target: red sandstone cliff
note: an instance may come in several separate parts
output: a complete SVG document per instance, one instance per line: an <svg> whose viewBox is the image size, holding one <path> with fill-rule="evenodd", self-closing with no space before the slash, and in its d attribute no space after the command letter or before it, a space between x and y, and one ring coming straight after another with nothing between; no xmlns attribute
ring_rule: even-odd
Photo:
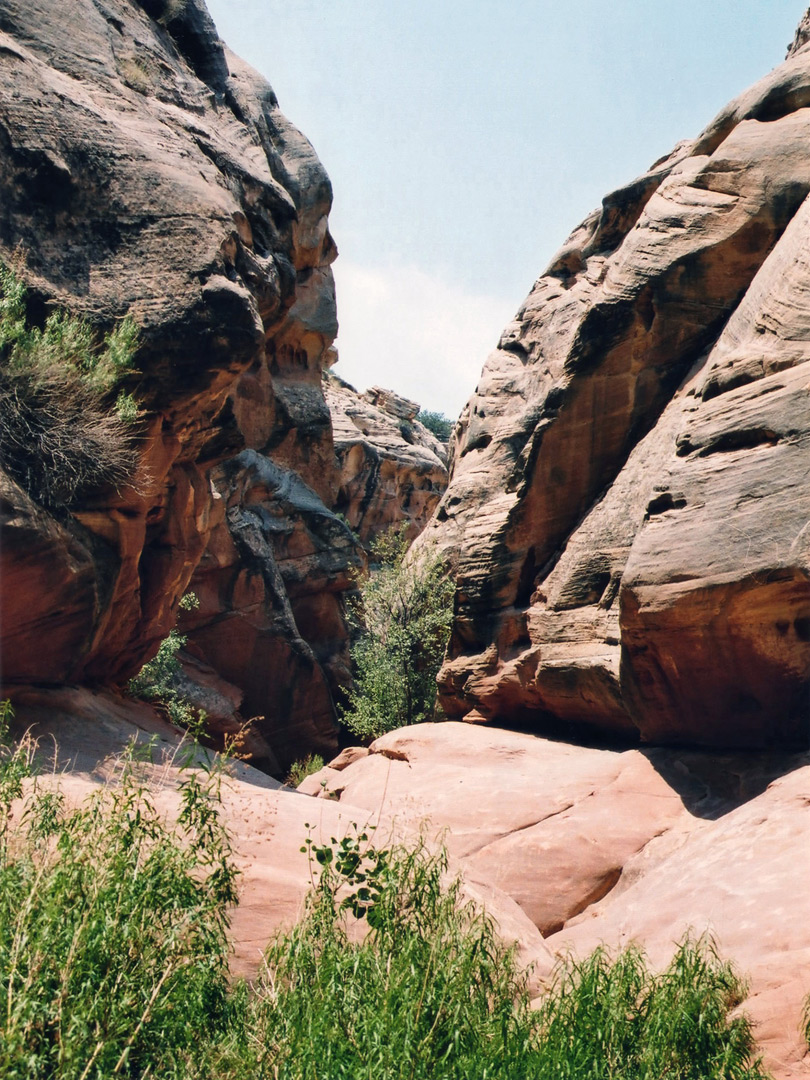
<svg viewBox="0 0 810 1080"><path fill-rule="evenodd" d="M810 55L805 20L784 63L732 103L694 140L681 144L643 175L605 198L601 207L578 227L538 280L486 364L457 433L450 485L424 538L457 550L460 570L456 620L448 658L440 677L442 702L448 715L548 730L593 729L655 741L748 746L807 744L810 719L810 488L806 482L810 460L810 324L807 314L810 285Z"/></svg>
<svg viewBox="0 0 810 1080"><path fill-rule="evenodd" d="M129 312L141 330L136 373L127 383L146 411L133 485L122 491L102 491L61 513L45 511L8 477L3 478L2 613L3 677L8 690L26 682L121 684L151 656L176 619L178 600L191 584L203 601L190 626L192 651L242 688L245 716L258 716L270 757L282 764L305 748L335 746L333 691L347 673L341 595L360 556L348 527L330 511L339 484L329 415L320 379L337 326L330 264L337 253L328 230L331 186L310 144L282 115L270 86L224 47L201 0L169 6L157 0L72 3L69 13L53 0L35 0L25 5L0 4L0 259L22 250L33 311L54 301L105 329Z"/></svg>

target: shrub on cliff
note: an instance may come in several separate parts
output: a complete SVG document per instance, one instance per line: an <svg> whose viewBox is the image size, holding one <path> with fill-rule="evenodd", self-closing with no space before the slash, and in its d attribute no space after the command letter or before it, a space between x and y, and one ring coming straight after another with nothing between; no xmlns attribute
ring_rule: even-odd
<svg viewBox="0 0 810 1080"><path fill-rule="evenodd" d="M431 718L436 696L436 676L443 659L451 627L454 586L440 555L427 553L413 563L406 560L407 542L404 529L395 529L382 536L373 547L373 554L379 561L379 568L370 572L360 583L359 596L352 613L357 636L351 651L354 668L354 683L349 695L349 704L343 711L343 720L353 732L363 738L374 738L387 731Z"/></svg>
<svg viewBox="0 0 810 1080"><path fill-rule="evenodd" d="M416 419L442 442L447 443L452 435L454 428L454 423L441 412L428 410L420 410Z"/></svg>
<svg viewBox="0 0 810 1080"><path fill-rule="evenodd" d="M127 689L132 696L157 705L163 709L171 722L176 726L197 733L204 727L205 715L194 708L177 689L176 680L181 671L181 665L177 655L188 639L175 626L161 642L155 656L144 664L141 670L128 681ZM190 611L199 607L199 599L195 593L189 591L179 600L180 611Z"/></svg>
<svg viewBox="0 0 810 1080"><path fill-rule="evenodd" d="M37 501L50 508L69 507L97 489L123 486L133 474L132 422L137 416L137 407L132 397L119 389L120 381L130 370L137 343L137 326L128 318L101 340L86 322L60 310L52 313L41 328L28 320L25 286L14 272L0 262L0 457L7 472Z"/></svg>

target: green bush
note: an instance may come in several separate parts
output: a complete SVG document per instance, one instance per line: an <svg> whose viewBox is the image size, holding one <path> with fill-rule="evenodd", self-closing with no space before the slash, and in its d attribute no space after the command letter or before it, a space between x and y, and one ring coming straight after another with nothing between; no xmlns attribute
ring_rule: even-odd
<svg viewBox="0 0 810 1080"><path fill-rule="evenodd" d="M446 855L430 853L425 847L374 849L365 834L311 849L322 870L302 923L272 944L267 956L268 972L259 989L258 1012L266 1063L274 1066L278 1080L355 1078L433 1080L521 1077L535 1025L530 1013L525 979L518 969L513 952L500 944L490 920L461 896L459 881L445 881ZM368 930L361 944L350 938L350 926L357 917Z"/></svg>
<svg viewBox="0 0 810 1080"><path fill-rule="evenodd" d="M755 1048L750 1021L743 1014L730 1019L729 1014L746 996L746 988L729 963L720 960L710 940L687 937L679 946L668 968L661 974L650 973L643 951L633 946L614 959L602 948L580 963L569 958L558 966L553 984L539 1012L540 1030L537 1053L539 1076L567 1080L654 1080L670 1076L679 1080L766 1080L767 1076L754 1054Z"/></svg>
<svg viewBox="0 0 810 1080"><path fill-rule="evenodd" d="M540 1010L531 1010L526 978L517 965L514 952L500 944L491 921L462 896L459 881L446 881L446 855L430 853L424 846L375 849L365 834L309 848L322 870L302 923L275 941L268 953L268 972L259 990L256 1017L261 1043L280 1080L369 1077L379 1080L466 1080L470 1077L498 1080L766 1080L754 1051L750 1022L743 1016L728 1017L746 991L729 965L720 961L708 941L686 939L663 974L651 974L642 952L634 947L612 960L603 949L585 961L562 960ZM360 943L349 929L356 918L368 928Z"/></svg>
<svg viewBox="0 0 810 1080"><path fill-rule="evenodd" d="M372 551L381 564L360 581L358 602L353 607L352 616L357 636L351 650L354 669L354 680L347 705L342 711L342 719L353 732L363 738L374 738L387 731L431 718L436 696L436 676L443 659L451 627L454 585L439 554L424 554L418 563L406 561L407 542L404 529L391 531L378 540Z"/></svg>
<svg viewBox="0 0 810 1080"><path fill-rule="evenodd" d="M310 754L292 764L285 782L290 786L297 787L309 776L319 771L323 768L325 763L323 757L318 754Z"/></svg>
<svg viewBox="0 0 810 1080"><path fill-rule="evenodd" d="M226 1039L235 1009L228 978L228 911L235 898L235 877L228 842L218 818L218 776L216 771L190 771L181 785L182 808L176 826L166 826L128 763L119 786L102 791L78 809L67 811L53 791L33 794L13 837L8 830L9 799L5 799L5 826L0 835L0 1074L7 1080L67 1080L157 1076L168 1079L210 1075L205 1064L216 1045ZM7 748L0 757L0 776L21 767L19 752Z"/></svg>
<svg viewBox="0 0 810 1080"><path fill-rule="evenodd" d="M455 426L454 422L447 417L442 412L426 410L420 410L416 419L442 442L446 443L450 440Z"/></svg>
<svg viewBox="0 0 810 1080"><path fill-rule="evenodd" d="M133 424L138 418L138 407L131 395L115 391L123 378L131 372L139 333L132 319L125 318L114 331L101 340L87 323L63 311L52 312L42 328L31 324L27 316L26 288L16 274L0 262L0 452L5 470L37 501L50 508L69 507L100 488L119 488L131 480L134 471Z"/></svg>
<svg viewBox="0 0 810 1080"><path fill-rule="evenodd" d="M177 654L186 643L187 639L175 626L160 644L157 653L153 659L145 663L139 673L130 679L127 688L132 696L161 706L173 724L199 735L206 716L189 703L176 688L175 679L181 669ZM199 607L198 597L192 591L180 598L179 610L193 610Z"/></svg>

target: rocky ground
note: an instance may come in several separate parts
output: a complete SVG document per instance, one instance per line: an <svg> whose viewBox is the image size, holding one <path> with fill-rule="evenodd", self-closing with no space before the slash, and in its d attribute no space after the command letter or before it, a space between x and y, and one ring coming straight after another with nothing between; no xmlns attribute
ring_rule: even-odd
<svg viewBox="0 0 810 1080"><path fill-rule="evenodd" d="M323 801L358 807L413 829L425 820L445 835L447 845L466 875L497 887L518 903L555 953L573 950L584 955L603 942L616 949L634 940L643 944L655 964L664 966L686 932L711 933L722 955L730 957L750 979L750 995L744 1007L752 1016L767 1065L780 1080L810 1075L810 1054L799 1033L803 1002L810 991L810 877L807 818L810 801L810 753L718 753L680 749L613 749L579 746L495 728L447 723L422 725L386 734L365 751L349 751L300 786Z"/></svg>
<svg viewBox="0 0 810 1080"><path fill-rule="evenodd" d="M392 837L408 840L422 830L444 841L468 891L494 915L505 938L519 943L522 962L534 965L533 985L539 994L552 969L554 957L571 949L583 955L602 942L615 948L641 941L655 965L664 965L685 932L708 933L751 983L744 1009L752 1016L759 1045L776 1080L795 1080L810 1075L810 1054L798 1031L804 1000L810 992L810 883L806 822L810 784L810 755L761 752L718 754L695 749L621 750L571 745L536 736L449 722L423 725L387 734L367 748L349 749L294 791L247 766L234 762L223 788L223 810L240 870L240 903L233 916L234 971L251 976L272 931L296 919L311 879L307 858L300 850L309 828L316 839L342 835L354 825L374 827L377 842ZM84 691L30 691L19 699L17 724L31 727L40 744L40 762L49 779L76 800L115 776L116 760L130 738L151 744L152 765L142 767L159 803L170 816L177 811L178 735L145 706Z"/></svg>

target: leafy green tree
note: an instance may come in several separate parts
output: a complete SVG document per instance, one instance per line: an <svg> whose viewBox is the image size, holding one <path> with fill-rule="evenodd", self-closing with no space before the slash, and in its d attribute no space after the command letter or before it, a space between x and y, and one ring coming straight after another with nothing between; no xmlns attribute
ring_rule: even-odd
<svg viewBox="0 0 810 1080"><path fill-rule="evenodd" d="M441 441L447 443L452 435L454 427L454 422L441 412L428 410L421 410L417 416L417 420L437 437Z"/></svg>
<svg viewBox="0 0 810 1080"><path fill-rule="evenodd" d="M176 726L192 730L197 736L204 732L205 714L196 710L182 695L175 684L176 678L181 673L181 665L177 654L186 643L187 638L175 626L162 641L154 658L146 662L139 673L129 680L128 691L134 697L161 705L170 719ZM179 609L185 611L199 608L199 600L195 593L189 592L179 600Z"/></svg>
<svg viewBox="0 0 810 1080"><path fill-rule="evenodd" d="M444 655L451 627L454 584L440 555L436 553L426 554L417 560L408 560L405 529L391 530L376 542L372 552L381 564L360 582L359 596L352 613L358 636L351 650L356 675L348 706L343 711L343 719L352 732L364 738L375 738L387 731L431 718L436 696L436 677Z"/></svg>

